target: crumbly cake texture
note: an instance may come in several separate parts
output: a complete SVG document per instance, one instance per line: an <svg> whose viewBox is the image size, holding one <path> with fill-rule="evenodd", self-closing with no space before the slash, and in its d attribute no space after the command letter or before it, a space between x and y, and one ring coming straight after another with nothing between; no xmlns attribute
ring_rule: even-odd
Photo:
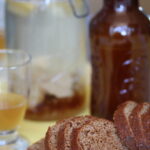
<svg viewBox="0 0 150 150"><path fill-rule="evenodd" d="M45 150L58 150L58 139L57 141L58 137L58 133L61 128L63 128L64 124L70 120L74 119L74 117L70 117L72 118L65 119L56 123L57 124L52 127L49 127L46 133L45 140Z"/></svg>
<svg viewBox="0 0 150 150"><path fill-rule="evenodd" d="M136 143L137 150L138 149L147 150L146 134L144 132L144 127L142 123L142 117L145 113L146 115L149 110L150 106L148 103L141 103L143 104L138 104L134 109L129 117L129 119L132 130L133 131Z"/></svg>
<svg viewBox="0 0 150 150"><path fill-rule="evenodd" d="M146 141L147 149L150 150L150 107L149 110L147 113L143 114L141 118L142 118L142 122L144 130L145 138L146 136Z"/></svg>
<svg viewBox="0 0 150 150"><path fill-rule="evenodd" d="M118 136L117 135L115 127L113 123L107 120L103 119L98 119L93 121L89 123L88 123L79 129L76 138L74 145L75 149L80 150L127 150L127 148L122 145Z"/></svg>
<svg viewBox="0 0 150 150"><path fill-rule="evenodd" d="M138 104L136 102L130 101L128 101L124 103L119 106L115 112L114 115L113 120L114 118L114 123L117 129L118 136L120 137L122 143L126 146L131 150L137 150L136 144L133 131L130 124L129 119L129 117L134 109Z"/></svg>
<svg viewBox="0 0 150 150"><path fill-rule="evenodd" d="M59 144L58 150L71 150L71 142L72 144L74 130L79 128L85 124L91 121L92 120L96 119L96 117L88 116L84 116L86 117L75 117L74 119L70 120L64 124L63 128L60 129L58 135L58 146Z"/></svg>

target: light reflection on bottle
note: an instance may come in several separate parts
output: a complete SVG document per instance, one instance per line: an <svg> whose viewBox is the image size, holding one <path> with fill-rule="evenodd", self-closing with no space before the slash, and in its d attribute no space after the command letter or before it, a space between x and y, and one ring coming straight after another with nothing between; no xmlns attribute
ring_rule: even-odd
<svg viewBox="0 0 150 150"><path fill-rule="evenodd" d="M120 4L118 5L117 5L116 9L115 7L116 12L120 13L126 11L126 7L124 5Z"/></svg>
<svg viewBox="0 0 150 150"><path fill-rule="evenodd" d="M116 26L112 26L110 29L110 34L113 35L117 33L119 33L123 36L131 35L131 34L134 30L134 29L125 24L119 24Z"/></svg>
<svg viewBox="0 0 150 150"><path fill-rule="evenodd" d="M124 95L124 94L128 93L127 89L123 89L121 90L120 91L120 95Z"/></svg>
<svg viewBox="0 0 150 150"><path fill-rule="evenodd" d="M124 67L125 65L129 65L134 61L130 59L131 60L127 60L123 63Z"/></svg>
<svg viewBox="0 0 150 150"><path fill-rule="evenodd" d="M132 77L130 78L128 78L124 80L124 83L129 83L134 81L134 78Z"/></svg>

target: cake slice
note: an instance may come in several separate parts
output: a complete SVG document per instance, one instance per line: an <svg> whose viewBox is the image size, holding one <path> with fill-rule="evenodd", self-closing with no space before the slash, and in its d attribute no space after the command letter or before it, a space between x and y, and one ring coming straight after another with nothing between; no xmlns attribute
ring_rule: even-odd
<svg viewBox="0 0 150 150"><path fill-rule="evenodd" d="M144 132L145 126L144 128L145 124L142 123L142 116L148 113L150 106L150 104L146 103L142 103L142 104L137 105L132 112L129 117L130 124L135 137L136 145L138 149L143 150L150 150L147 148L146 135Z"/></svg>
<svg viewBox="0 0 150 150"><path fill-rule="evenodd" d="M128 101L120 105L119 106L115 112L113 117L115 125L117 129L118 136L120 137L122 143L126 146L131 150L137 150L134 134L131 127L129 120L129 117L134 109L137 105L137 103L133 101Z"/></svg>
<svg viewBox="0 0 150 150"><path fill-rule="evenodd" d="M57 124L52 127L49 127L46 133L45 140L45 150L58 150L58 146L59 147L57 143L58 143L57 138L58 140L58 133L61 128L63 128L64 124L70 120L74 119L74 117L70 117L72 118L65 119L56 123Z"/></svg>
<svg viewBox="0 0 150 150"><path fill-rule="evenodd" d="M144 133L146 138L146 146L148 150L150 150L150 107L148 111L147 112L147 113L142 114L141 119L142 117L142 124L144 129Z"/></svg>
<svg viewBox="0 0 150 150"><path fill-rule="evenodd" d="M37 142L31 145L27 150L45 150L44 141L44 139L42 139Z"/></svg>
<svg viewBox="0 0 150 150"><path fill-rule="evenodd" d="M74 119L70 120L67 122L66 123L63 127L63 128L60 129L58 135L58 146L59 144L58 150L72 150L71 147L71 143L73 139L73 136L74 130L79 128L85 124L91 121L92 120L96 119L96 117L89 116L86 116L82 117L75 117Z"/></svg>
<svg viewBox="0 0 150 150"><path fill-rule="evenodd" d="M113 123L110 121L103 119L97 119L90 122L78 129L78 133L74 142L74 149L79 150L127 150L127 148L122 145L118 136L117 137L116 129Z"/></svg>

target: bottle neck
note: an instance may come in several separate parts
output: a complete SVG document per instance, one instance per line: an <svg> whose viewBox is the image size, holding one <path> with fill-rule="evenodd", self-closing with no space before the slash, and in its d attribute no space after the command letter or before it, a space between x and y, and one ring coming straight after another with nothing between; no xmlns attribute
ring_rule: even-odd
<svg viewBox="0 0 150 150"><path fill-rule="evenodd" d="M106 8L111 9L112 8L116 10L117 8L121 10L121 9L125 8L126 9L138 8L139 7L139 3L138 0L104 0L104 7L108 7Z"/></svg>

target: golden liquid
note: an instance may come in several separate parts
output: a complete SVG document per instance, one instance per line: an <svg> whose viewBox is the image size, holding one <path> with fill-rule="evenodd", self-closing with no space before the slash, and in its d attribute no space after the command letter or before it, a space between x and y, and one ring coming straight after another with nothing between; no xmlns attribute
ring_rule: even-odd
<svg viewBox="0 0 150 150"><path fill-rule="evenodd" d="M2 34L0 30L0 49L6 48L5 47L5 37L3 32Z"/></svg>
<svg viewBox="0 0 150 150"><path fill-rule="evenodd" d="M0 131L9 130L11 130L17 128L20 123L22 120L24 116L26 108L26 100L23 96L11 93L1 93L0 96Z"/></svg>

